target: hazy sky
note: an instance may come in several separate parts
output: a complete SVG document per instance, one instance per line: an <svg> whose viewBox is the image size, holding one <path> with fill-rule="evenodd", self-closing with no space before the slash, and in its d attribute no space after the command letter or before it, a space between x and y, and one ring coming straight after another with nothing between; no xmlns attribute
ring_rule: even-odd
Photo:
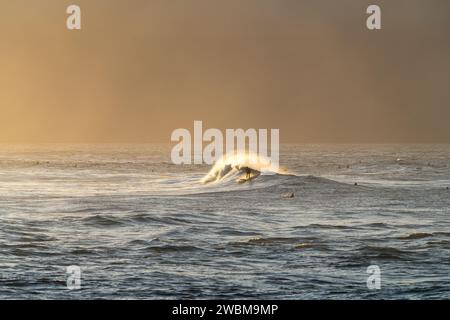
<svg viewBox="0 0 450 320"><path fill-rule="evenodd" d="M0 0L0 142L169 142L171 131L182 127L191 128L194 120L202 120L207 128L279 128L282 142L450 142L450 0L397 0L393 1L335 0L83 0ZM382 9L382 31L370 31L365 28L366 9L369 4L379 4ZM66 30L66 6L77 3L82 8L82 31Z"/></svg>

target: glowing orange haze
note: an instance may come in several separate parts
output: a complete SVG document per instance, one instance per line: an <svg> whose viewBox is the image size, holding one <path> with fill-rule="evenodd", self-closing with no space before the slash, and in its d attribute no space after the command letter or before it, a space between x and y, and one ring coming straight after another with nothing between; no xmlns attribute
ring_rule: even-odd
<svg viewBox="0 0 450 320"><path fill-rule="evenodd" d="M219 128L279 128L281 142L450 142L450 0L376 1L382 8L382 31L368 31L365 27L365 1L231 0L186 0L76 1L82 8L82 31L68 31L65 27L65 9L71 2L58 0L38 1L3 1L0 12L0 142L168 142L173 129L184 127L191 128L194 120L203 120L205 126Z"/></svg>

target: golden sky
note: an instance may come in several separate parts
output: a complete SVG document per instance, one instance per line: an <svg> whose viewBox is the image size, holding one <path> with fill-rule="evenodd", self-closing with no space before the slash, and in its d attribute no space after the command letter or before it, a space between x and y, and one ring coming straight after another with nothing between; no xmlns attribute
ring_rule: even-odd
<svg viewBox="0 0 450 320"><path fill-rule="evenodd" d="M450 142L450 0L406 0L384 1L342 0L91 0L64 1L60 0L0 0L0 142L169 142L171 132L177 128L191 128L194 120L202 120L206 128L279 128L281 142ZM366 9L369 4L379 4L382 10L382 31L370 31L365 28ZM82 9L82 31L66 30L66 7L77 3Z"/></svg>

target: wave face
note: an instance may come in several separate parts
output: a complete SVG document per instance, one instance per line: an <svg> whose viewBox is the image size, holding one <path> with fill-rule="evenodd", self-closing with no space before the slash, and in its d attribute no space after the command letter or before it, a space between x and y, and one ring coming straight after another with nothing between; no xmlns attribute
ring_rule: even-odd
<svg viewBox="0 0 450 320"><path fill-rule="evenodd" d="M250 180L257 177L262 174L265 175L274 175L281 172L278 166L274 166L269 159L255 154L247 153L235 153L237 154L222 156L214 165L207 175L204 176L201 181L203 183L208 183L222 181L226 180L227 181L234 179L238 179L237 181L242 181Z"/></svg>
<svg viewBox="0 0 450 320"><path fill-rule="evenodd" d="M209 172L200 179L200 183L194 184L189 188L184 189L185 194L203 194L214 193L212 194L235 192L248 194L254 192L273 194L278 194L283 198L293 198L295 195L293 191L301 189L334 190L337 192L345 192L349 187L353 189L353 185L343 182L335 181L331 179L307 174L302 175L290 173L286 169L273 166L267 158L252 154L237 154L236 156L228 157L223 157L213 165Z"/></svg>

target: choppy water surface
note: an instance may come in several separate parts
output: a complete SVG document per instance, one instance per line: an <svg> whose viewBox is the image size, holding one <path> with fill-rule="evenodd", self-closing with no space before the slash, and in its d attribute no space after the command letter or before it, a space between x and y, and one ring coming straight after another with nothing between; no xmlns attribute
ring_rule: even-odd
<svg viewBox="0 0 450 320"><path fill-rule="evenodd" d="M206 166L177 166L170 163L170 146L156 145L57 145L15 146L1 145L0 150L0 298L58 298L206 298L361 299L372 298L395 299L450 299L450 145L283 145L280 160L288 175L259 176L250 183L237 184L233 178L204 185L198 182L210 169ZM66 267L70 265L79 265L82 271L82 290L71 291L66 288ZM382 290L367 290L368 265L377 265L382 269Z"/></svg>

